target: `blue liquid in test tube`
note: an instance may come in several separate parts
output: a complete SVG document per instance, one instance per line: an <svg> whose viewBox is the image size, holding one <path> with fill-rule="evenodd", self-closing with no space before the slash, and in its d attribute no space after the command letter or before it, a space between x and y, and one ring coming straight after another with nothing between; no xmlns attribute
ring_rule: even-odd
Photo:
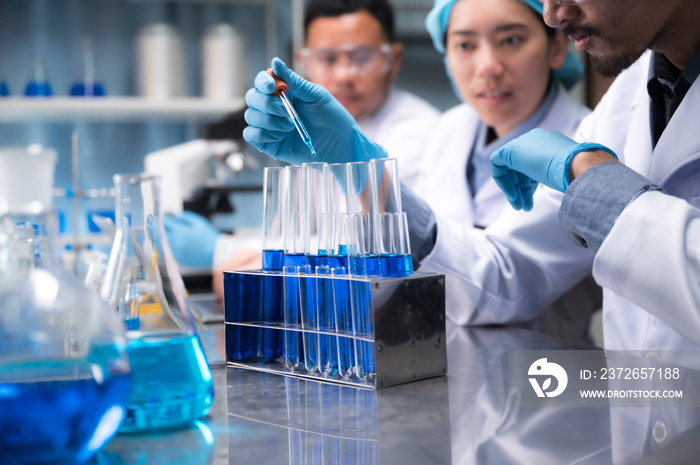
<svg viewBox="0 0 700 465"><path fill-rule="evenodd" d="M225 322L230 323L250 323L256 319L256 313L260 311L259 307L262 303L262 281L258 275L238 274L224 274L224 296L226 303L226 309ZM252 359L260 356L259 341L256 341L256 327L233 324L226 324L226 350L227 358L231 361L236 361Z"/></svg>
<svg viewBox="0 0 700 465"><path fill-rule="evenodd" d="M326 265L316 267L318 300L318 327L321 332L332 333L336 330L335 312L333 294L333 281L330 277L330 267ZM337 360L338 354L337 337L327 334L320 333L319 336L319 369L321 373L327 376L334 376L338 374L338 364Z"/></svg>
<svg viewBox="0 0 700 465"><path fill-rule="evenodd" d="M293 371L297 370L302 366L304 361L303 350L303 343L301 337L300 303L299 282L298 267L294 266L286 266L283 268L284 294L284 344L283 353L285 361L285 366L288 371Z"/></svg>
<svg viewBox="0 0 700 465"><path fill-rule="evenodd" d="M352 334L352 319L350 301L350 292L349 281L346 279L332 279L333 284L333 307L337 338L336 337L338 354L337 359L337 368L338 372L343 378L347 378L352 375L355 362L355 355ZM342 277L347 276L346 268L343 267L331 268L332 277Z"/></svg>
<svg viewBox="0 0 700 465"><path fill-rule="evenodd" d="M263 324L283 324L283 281L280 274L274 274L274 275L262 277L263 283L262 302L263 300L262 317ZM283 333L280 329L267 328L263 328L261 336L262 338L262 358L268 361L275 360L282 356L283 338ZM281 272L283 266L284 254L283 250L263 250L263 270L271 272Z"/></svg>
<svg viewBox="0 0 700 465"><path fill-rule="evenodd" d="M300 274L299 281L301 326L303 330L302 336L304 359L304 365L309 373L315 373L318 369L318 355L319 351L318 328L318 300L317 279L315 275L311 273L311 265L304 265L299 267Z"/></svg>

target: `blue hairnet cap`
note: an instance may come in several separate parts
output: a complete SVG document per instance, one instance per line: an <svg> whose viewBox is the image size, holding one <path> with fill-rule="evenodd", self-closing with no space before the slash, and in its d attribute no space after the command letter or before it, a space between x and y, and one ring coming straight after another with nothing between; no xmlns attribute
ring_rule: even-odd
<svg viewBox="0 0 700 465"><path fill-rule="evenodd" d="M425 22L426 28L431 37L434 46L437 51L441 53L445 53L445 45L444 40L452 9L454 5L458 0L435 0L434 6L427 16ZM564 63L561 68L553 71L554 77L561 81L564 86L569 89L582 79L584 72L583 66L576 54L569 50ZM536 0L521 0L532 8L541 15L543 11L543 4Z"/></svg>

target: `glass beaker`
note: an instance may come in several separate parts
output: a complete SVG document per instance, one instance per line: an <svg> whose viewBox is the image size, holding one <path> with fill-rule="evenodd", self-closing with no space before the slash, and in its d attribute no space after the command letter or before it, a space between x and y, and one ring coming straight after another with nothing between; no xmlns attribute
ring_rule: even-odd
<svg viewBox="0 0 700 465"><path fill-rule="evenodd" d="M160 177L142 174L118 174L114 176L116 196L115 217L117 228L101 292L111 308L120 315L127 328L128 352L132 368L132 385L127 406L127 414L121 432L127 432L180 426L204 416L209 412L213 401L213 378L197 333L182 279L177 268L163 228L160 204Z"/></svg>
<svg viewBox="0 0 700 465"><path fill-rule="evenodd" d="M38 150L4 150L0 151L0 293L0 455L2 463L83 463L112 438L124 418L130 379L123 326L95 291L86 288L61 266L59 257L56 218L50 207L50 194L53 182L54 153Z"/></svg>

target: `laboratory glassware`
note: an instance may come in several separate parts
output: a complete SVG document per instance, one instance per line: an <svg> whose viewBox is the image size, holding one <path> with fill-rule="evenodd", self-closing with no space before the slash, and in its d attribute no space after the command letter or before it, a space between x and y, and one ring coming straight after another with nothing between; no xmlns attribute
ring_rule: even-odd
<svg viewBox="0 0 700 465"><path fill-rule="evenodd" d="M105 90L103 85L96 81L94 56L91 38L86 35L81 41L81 46L83 62L83 80L72 85L69 94L73 96L96 97L105 95Z"/></svg>
<svg viewBox="0 0 700 465"><path fill-rule="evenodd" d="M286 173L284 167L265 167L263 174L263 221L262 225L263 231L263 269L269 271L281 271L283 265L284 243L285 198L286 192Z"/></svg>
<svg viewBox="0 0 700 465"><path fill-rule="evenodd" d="M355 337L354 341L355 361L355 375L365 383L375 372L374 362L373 319L369 285L369 281L359 280L352 280L350 284L350 299L352 322L352 330ZM376 262L375 256L369 253L370 213L363 213L352 213L348 215L347 222L349 270L351 276L365 277L373 273Z"/></svg>
<svg viewBox="0 0 700 465"><path fill-rule="evenodd" d="M282 271L284 256L284 231L286 183L286 173L284 167L266 167L264 171L263 184L263 270L269 272L278 272ZM274 277L263 277L262 285L263 308L255 310L261 313L254 316L254 321L283 324L283 307L282 284L280 280ZM247 354L241 354L247 357L259 357L265 360L274 360L282 356L283 336L280 331L267 328L240 328L244 339L257 336L262 340L251 345L255 348L255 353ZM251 347L250 343L242 347Z"/></svg>
<svg viewBox="0 0 700 465"><path fill-rule="evenodd" d="M123 326L115 314L110 311L96 292L84 286L62 267L59 256L57 219L50 204L56 153L33 145L27 149L0 150L0 393L0 455L2 463L82 463L88 460L114 436L124 418L130 382L130 371Z"/></svg>
<svg viewBox="0 0 700 465"><path fill-rule="evenodd" d="M47 79L46 76L43 59L41 55L37 55L34 60L33 73L33 79L26 85L24 95L28 97L48 97L53 95L52 88Z"/></svg>
<svg viewBox="0 0 700 465"><path fill-rule="evenodd" d="M306 129L293 106L289 100L286 94L288 92L288 88L287 84L274 74L271 68L266 71L275 79L276 87L273 95L279 96L282 101L284 106L294 125L302 140L311 152L312 157L316 157L317 155L315 148L314 148L310 137Z"/></svg>
<svg viewBox="0 0 700 465"><path fill-rule="evenodd" d="M379 248L378 253L380 264L381 276L398 277L412 274L413 270L406 218L405 212L400 212L394 213L385 212L376 214L379 237L377 243Z"/></svg>
<svg viewBox="0 0 700 465"><path fill-rule="evenodd" d="M116 207L115 211L116 231L101 292L102 296L127 326L128 353L132 367L132 385L127 406L127 416L120 431L126 432L182 426L207 414L213 402L213 385L212 374L203 351L185 292L184 285L171 252L163 226L160 204L160 177L140 174L115 174Z"/></svg>

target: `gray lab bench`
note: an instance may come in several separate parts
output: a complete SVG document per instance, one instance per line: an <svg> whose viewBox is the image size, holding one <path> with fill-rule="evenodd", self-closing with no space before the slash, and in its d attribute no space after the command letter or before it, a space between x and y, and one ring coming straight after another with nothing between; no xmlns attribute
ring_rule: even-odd
<svg viewBox="0 0 700 465"><path fill-rule="evenodd" d="M448 375L375 391L229 367L224 364L223 325L211 325L202 329L200 334L213 371L216 399L210 415L198 424L186 429L139 435L119 435L93 460L95 464L221 465L226 464L398 464L592 464L625 463L637 460L642 464L694 463L700 456L700 430L695 429L659 438L644 415L649 409L583 407L539 408L519 405L519 400L507 386L508 350L592 349L530 331L514 328L459 328L448 324ZM631 425L615 418L616 411L639 422Z"/></svg>

